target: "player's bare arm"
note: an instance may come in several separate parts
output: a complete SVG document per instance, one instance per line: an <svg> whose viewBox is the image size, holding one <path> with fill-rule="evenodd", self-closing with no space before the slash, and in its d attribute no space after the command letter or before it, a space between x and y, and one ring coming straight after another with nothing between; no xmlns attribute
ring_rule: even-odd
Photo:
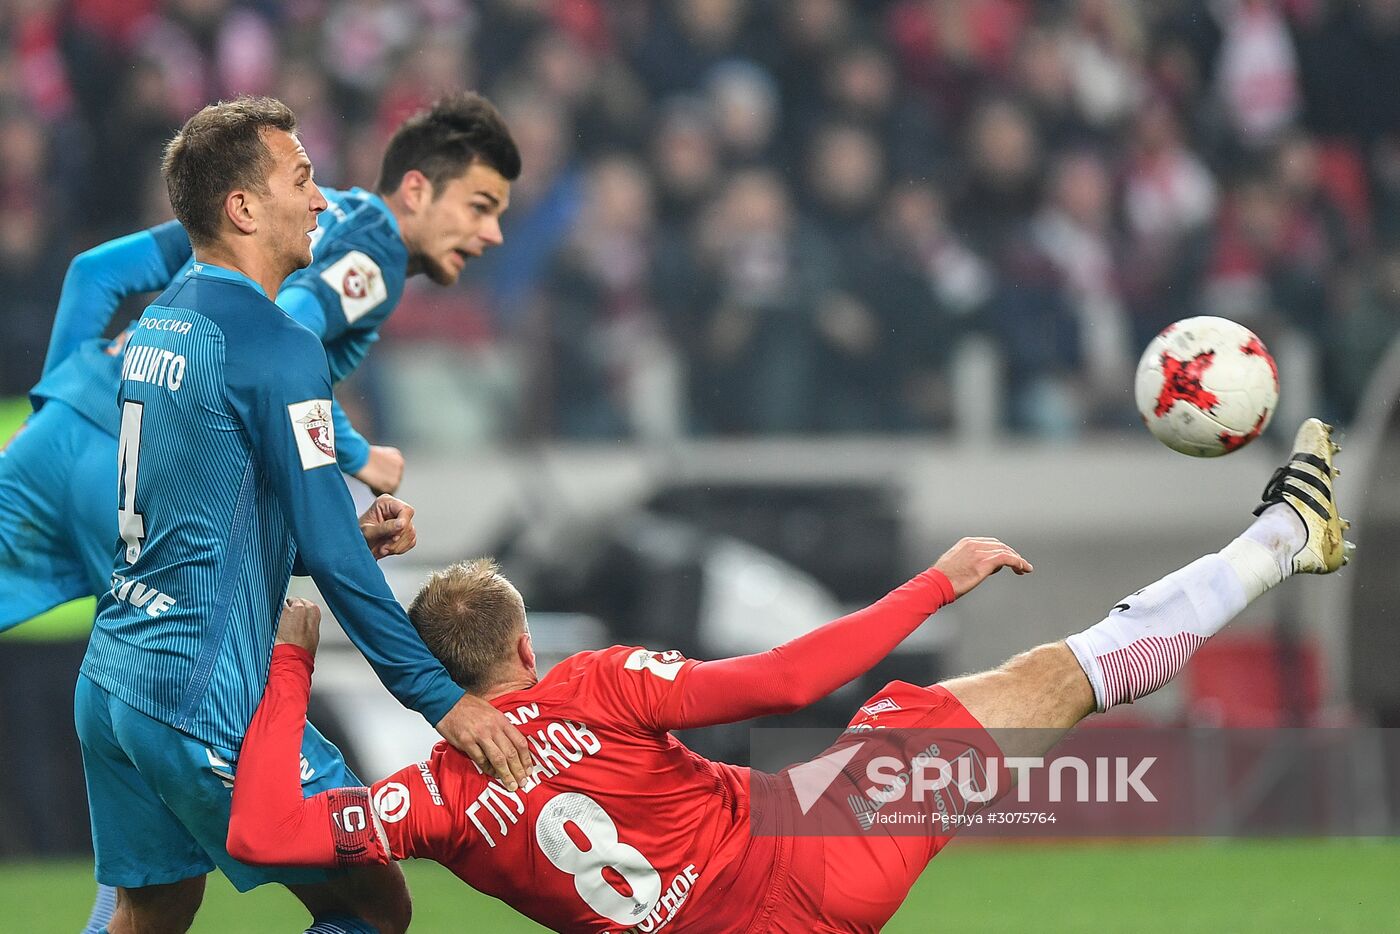
<svg viewBox="0 0 1400 934"><path fill-rule="evenodd" d="M461 699L436 726L437 731L455 747L463 752L485 771L497 777L509 791L516 791L527 779L533 766L529 749L523 736L499 711L483 698L466 693Z"/></svg>
<svg viewBox="0 0 1400 934"><path fill-rule="evenodd" d="M416 530L413 524L415 510L411 505L388 494L379 496L360 517L359 526L367 544L376 560L392 555L401 555L411 550L416 544Z"/></svg>
<svg viewBox="0 0 1400 934"><path fill-rule="evenodd" d="M963 596L993 574L1005 567L1010 567L1018 575L1030 574L1034 567L1009 546L994 538L978 537L969 537L962 539L940 557L933 567L947 576L957 597Z"/></svg>
<svg viewBox="0 0 1400 934"><path fill-rule="evenodd" d="M391 446L371 445L369 449L369 456L363 468L353 475L377 494L392 494L397 491L402 481L405 463L404 457L399 449Z"/></svg>

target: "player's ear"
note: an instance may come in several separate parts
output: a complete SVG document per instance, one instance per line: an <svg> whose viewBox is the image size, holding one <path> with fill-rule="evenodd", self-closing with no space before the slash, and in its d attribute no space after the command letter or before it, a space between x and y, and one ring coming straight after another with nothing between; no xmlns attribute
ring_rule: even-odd
<svg viewBox="0 0 1400 934"><path fill-rule="evenodd" d="M248 234L256 233L257 229L256 211L250 193L244 189L235 189L227 194L224 203L224 212L233 224L241 233Z"/></svg>
<svg viewBox="0 0 1400 934"><path fill-rule="evenodd" d="M434 192L432 183L422 172L416 169L409 169L404 175L400 183L400 189L404 203L411 210L416 212L427 206L433 199Z"/></svg>
<svg viewBox="0 0 1400 934"><path fill-rule="evenodd" d="M519 637L517 643L517 656L522 665L527 671L534 672L536 668L536 658L533 648L530 634L527 629Z"/></svg>

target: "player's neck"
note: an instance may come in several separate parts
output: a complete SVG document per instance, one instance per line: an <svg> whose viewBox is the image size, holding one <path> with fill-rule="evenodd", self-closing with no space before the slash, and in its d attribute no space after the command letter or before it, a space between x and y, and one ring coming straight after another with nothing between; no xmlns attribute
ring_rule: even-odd
<svg viewBox="0 0 1400 934"><path fill-rule="evenodd" d="M379 194L382 200L396 220L401 237L405 244L409 257L405 276L410 278L423 272L425 268L414 247L415 240L414 231L414 218L403 203L401 193L397 191L390 194Z"/></svg>
<svg viewBox="0 0 1400 934"><path fill-rule="evenodd" d="M484 699L489 701L497 697L527 689L537 684L539 679L535 674L522 672L519 677L498 683L484 690L481 695Z"/></svg>
<svg viewBox="0 0 1400 934"><path fill-rule="evenodd" d="M291 272L285 270L273 260L252 249L243 249L241 244L229 244L223 241L198 248L194 251L195 263L206 263L242 273L261 287L270 301L275 301L281 284Z"/></svg>

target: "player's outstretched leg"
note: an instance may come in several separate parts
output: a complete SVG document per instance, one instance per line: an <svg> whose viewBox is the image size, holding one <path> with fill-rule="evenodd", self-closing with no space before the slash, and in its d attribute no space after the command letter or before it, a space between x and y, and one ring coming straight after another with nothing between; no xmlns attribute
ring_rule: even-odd
<svg viewBox="0 0 1400 934"><path fill-rule="evenodd" d="M1099 712L1147 695L1173 678L1200 645L1253 600L1294 573L1331 573L1346 563L1348 550L1342 534L1348 525L1338 514L1333 487L1336 472L1331 460L1339 448L1331 439L1331 427L1311 418L1299 428L1290 460L1276 471L1266 486L1254 525L1217 555L1207 556L1119 603L1104 621L1066 640L1090 680Z"/></svg>
<svg viewBox="0 0 1400 934"><path fill-rule="evenodd" d="M1003 750L1009 755L1040 755L1061 735L1088 714L1142 698L1173 679L1197 649L1253 600L1294 573L1331 573L1346 563L1351 546L1342 537L1349 524L1339 516L1333 486L1338 472L1331 463L1339 448L1331 439L1331 427L1311 418L1298 429L1291 458L1268 481L1253 525L1221 551L1201 558L1119 602L1102 621L1060 643L1042 646L1016 657L995 671L955 679L943 684L987 729L1039 729L1011 741L1028 747Z"/></svg>

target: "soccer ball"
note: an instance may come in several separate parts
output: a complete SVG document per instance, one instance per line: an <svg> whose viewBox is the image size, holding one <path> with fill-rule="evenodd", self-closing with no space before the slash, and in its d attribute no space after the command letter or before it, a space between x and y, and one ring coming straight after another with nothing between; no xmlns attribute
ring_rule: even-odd
<svg viewBox="0 0 1400 934"><path fill-rule="evenodd" d="M1136 369L1135 400L1141 416L1152 434L1173 450L1197 457L1216 457L1237 450L1259 436L1267 426L1277 406L1279 388L1276 362L1256 335L1242 325L1220 317L1201 316L1184 319L1166 327L1147 347Z"/></svg>

